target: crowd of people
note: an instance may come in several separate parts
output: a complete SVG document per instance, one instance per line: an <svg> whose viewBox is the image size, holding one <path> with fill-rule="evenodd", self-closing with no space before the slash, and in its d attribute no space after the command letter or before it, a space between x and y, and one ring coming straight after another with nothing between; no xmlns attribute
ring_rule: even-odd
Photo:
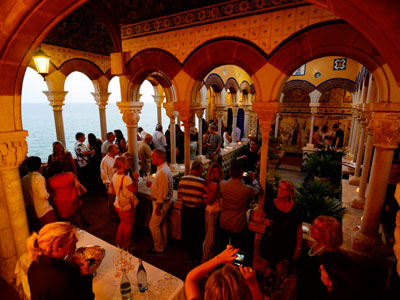
<svg viewBox="0 0 400 300"><path fill-rule="evenodd" d="M329 130L329 127L326 125L323 126L319 132L319 126L314 126L313 128L312 143L314 147L319 149L324 148L331 147L335 150L342 149L344 140L344 132L340 127L340 123L335 123L332 128L332 130Z"/></svg>

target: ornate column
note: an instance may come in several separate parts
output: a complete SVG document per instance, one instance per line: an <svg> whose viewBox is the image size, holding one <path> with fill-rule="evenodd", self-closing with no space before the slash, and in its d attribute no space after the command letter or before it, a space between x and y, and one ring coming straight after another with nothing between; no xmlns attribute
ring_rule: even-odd
<svg viewBox="0 0 400 300"><path fill-rule="evenodd" d="M361 160L362 162L365 147L366 131L366 127L367 125L365 113L364 111L361 111L360 130L360 135L358 149L356 161L356 166L354 176L349 177L349 184L354 185L359 185L360 181Z"/></svg>
<svg viewBox="0 0 400 300"><path fill-rule="evenodd" d="M243 105L244 115L244 132L243 137L246 139L248 139L248 135L249 121L249 114L251 110L251 104L245 104Z"/></svg>
<svg viewBox="0 0 400 300"><path fill-rule="evenodd" d="M205 108L201 107L202 108L198 108L195 112L198 119L198 128L199 126L198 135L198 151L199 155L202 155L202 148L203 144L202 141L203 139L202 134L203 136L202 129L202 121L204 113ZM219 126L220 128L220 125Z"/></svg>
<svg viewBox="0 0 400 300"><path fill-rule="evenodd" d="M64 104L65 97L68 92L64 91L43 91L43 92L47 97L53 109L55 123L57 140L61 141L66 148L65 134L64 131L63 118L62 111L62 107Z"/></svg>
<svg viewBox="0 0 400 300"><path fill-rule="evenodd" d="M232 143L237 143L236 140L236 134L237 120L237 116L239 108L239 107L235 105L236 106L232 106Z"/></svg>
<svg viewBox="0 0 400 300"><path fill-rule="evenodd" d="M193 124L194 115L193 111L190 106L190 103L179 103L179 107L175 102L176 107L179 112L180 120L182 121L184 128L184 155L185 171L185 175L191 174L190 173L190 133L189 135L190 128Z"/></svg>
<svg viewBox="0 0 400 300"><path fill-rule="evenodd" d="M393 157L394 149L397 149L400 138L400 106L386 103L378 103L373 105L373 111L369 125L374 135L375 150L370 179L367 197L364 210L361 229L357 234L353 242L353 249L358 251L365 252L372 254L380 242L378 235L379 222L384 201Z"/></svg>
<svg viewBox="0 0 400 300"><path fill-rule="evenodd" d="M161 110L162 104L164 100L165 96L155 95L151 96L153 97L154 101L157 105L157 123L163 124L162 123L162 117Z"/></svg>
<svg viewBox="0 0 400 300"><path fill-rule="evenodd" d="M137 102L117 102L117 105L122 115L122 119L125 123L127 128L128 142L128 150L133 156L133 163L134 171L139 171L139 166L137 136L137 130L138 124L140 117L141 109L143 105L143 102L139 102L139 98Z"/></svg>
<svg viewBox="0 0 400 300"><path fill-rule="evenodd" d="M216 109L216 113L218 120L218 133L222 138L222 120L224 112L224 108L226 107L222 106L216 106L215 109Z"/></svg>
<svg viewBox="0 0 400 300"><path fill-rule="evenodd" d="M10 283L12 283L15 276L14 271L17 260L22 254L26 252L26 240L29 235L29 231L21 185L18 167L26 157L27 149L26 137L29 133L26 131L16 131L12 132L0 132L0 139L0 226L0 276Z"/></svg>
<svg viewBox="0 0 400 300"><path fill-rule="evenodd" d="M356 162L358 150L360 135L360 131L361 127L360 125L361 119L359 115L359 113L357 110L357 115L356 120L354 137L353 144L353 148L352 146L353 152L352 151L353 157L353 162Z"/></svg>
<svg viewBox="0 0 400 300"><path fill-rule="evenodd" d="M170 145L171 165L175 165L176 163L176 131L175 120L177 113L174 109L174 104L171 102L164 102L163 105L166 110L166 113L170 120Z"/></svg>
<svg viewBox="0 0 400 300"><path fill-rule="evenodd" d="M312 146L313 149L314 147L313 143L312 145L313 129L315 121L315 116L318 111L319 103L310 103L311 120L309 142L307 146L308 147L310 148Z"/></svg>
<svg viewBox="0 0 400 300"><path fill-rule="evenodd" d="M105 108L107 104L109 96L112 93L104 92L99 92L101 93L93 92L95 93L91 93L94 97L95 101L99 108L100 125L101 131L101 138L106 141L107 134L107 130L106 115Z"/></svg>

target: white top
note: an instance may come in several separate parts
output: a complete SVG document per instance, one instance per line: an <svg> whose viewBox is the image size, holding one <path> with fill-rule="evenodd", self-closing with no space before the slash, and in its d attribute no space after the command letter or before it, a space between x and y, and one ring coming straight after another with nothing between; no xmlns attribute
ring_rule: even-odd
<svg viewBox="0 0 400 300"><path fill-rule="evenodd" d="M153 198L158 203L164 203L164 201L171 201L173 194L173 177L170 169L167 163L165 161L163 164L157 167L157 172L151 187L151 194Z"/></svg>
<svg viewBox="0 0 400 300"><path fill-rule="evenodd" d="M113 167L115 161L116 155L114 158L108 155L106 155L102 160L100 165L101 175L102 180L104 184L108 184L111 183L112 179L113 176L116 171Z"/></svg>
<svg viewBox="0 0 400 300"><path fill-rule="evenodd" d="M116 195L114 205L115 207L120 208L119 201L120 194L121 195L133 199L133 192L128 189L129 184L130 185L134 183L129 175L127 175L115 173L112 178L112 181L114 189ZM124 181L122 187L120 192L121 181L122 183L122 178L124 178Z"/></svg>
<svg viewBox="0 0 400 300"><path fill-rule="evenodd" d="M228 133L226 132L223 133L223 138L224 142L223 143L224 147L228 146L230 143L230 142L227 136L228 136Z"/></svg>
<svg viewBox="0 0 400 300"><path fill-rule="evenodd" d="M107 140L104 142L103 143L101 147L101 152L104 156L105 155L108 153L109 146L113 144L113 143Z"/></svg>
<svg viewBox="0 0 400 300"><path fill-rule="evenodd" d="M167 144L165 135L161 132L160 131L156 131L153 133L153 137L152 139L154 147L154 149L159 149L165 152L167 149Z"/></svg>
<svg viewBox="0 0 400 300"><path fill-rule="evenodd" d="M44 177L40 173L35 171L36 172L30 172L25 176L21 180L21 184L22 186L25 203L33 205L37 216L39 219L43 216L49 211L53 209L51 205L50 205L48 201L49 195L46 188L46 181Z"/></svg>

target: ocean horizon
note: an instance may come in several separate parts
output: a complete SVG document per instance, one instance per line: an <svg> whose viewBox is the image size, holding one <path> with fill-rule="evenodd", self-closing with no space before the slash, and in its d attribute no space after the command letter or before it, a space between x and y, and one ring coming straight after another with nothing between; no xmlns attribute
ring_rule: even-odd
<svg viewBox="0 0 400 300"><path fill-rule="evenodd" d="M28 131L27 144L28 142L28 156L39 156L43 162L47 162L48 155L52 153L52 144L56 139L56 132L53 111L51 106L47 103L42 103L22 102L22 117L23 129ZM66 143L66 147L74 156L75 132L82 132L86 134L86 138L89 133L94 133L96 137L101 138L100 127L100 122L98 106L94 103L67 103L63 108L63 114L64 128ZM126 124L122 121L122 115L115 103L111 103L106 106L106 113L107 131L121 130L127 140ZM141 113L138 126L143 128L147 132L153 134L157 121L157 107L155 103L144 103ZM169 118L166 116L165 109L162 108L162 120L164 131L168 128Z"/></svg>

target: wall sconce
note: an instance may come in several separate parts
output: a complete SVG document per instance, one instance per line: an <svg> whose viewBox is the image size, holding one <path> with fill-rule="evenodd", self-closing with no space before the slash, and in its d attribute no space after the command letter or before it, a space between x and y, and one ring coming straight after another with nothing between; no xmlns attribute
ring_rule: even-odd
<svg viewBox="0 0 400 300"><path fill-rule="evenodd" d="M33 58L36 68L37 72L45 78L45 77L49 72L49 65L51 57L50 57L47 55L45 53L39 46L39 49L34 53Z"/></svg>

